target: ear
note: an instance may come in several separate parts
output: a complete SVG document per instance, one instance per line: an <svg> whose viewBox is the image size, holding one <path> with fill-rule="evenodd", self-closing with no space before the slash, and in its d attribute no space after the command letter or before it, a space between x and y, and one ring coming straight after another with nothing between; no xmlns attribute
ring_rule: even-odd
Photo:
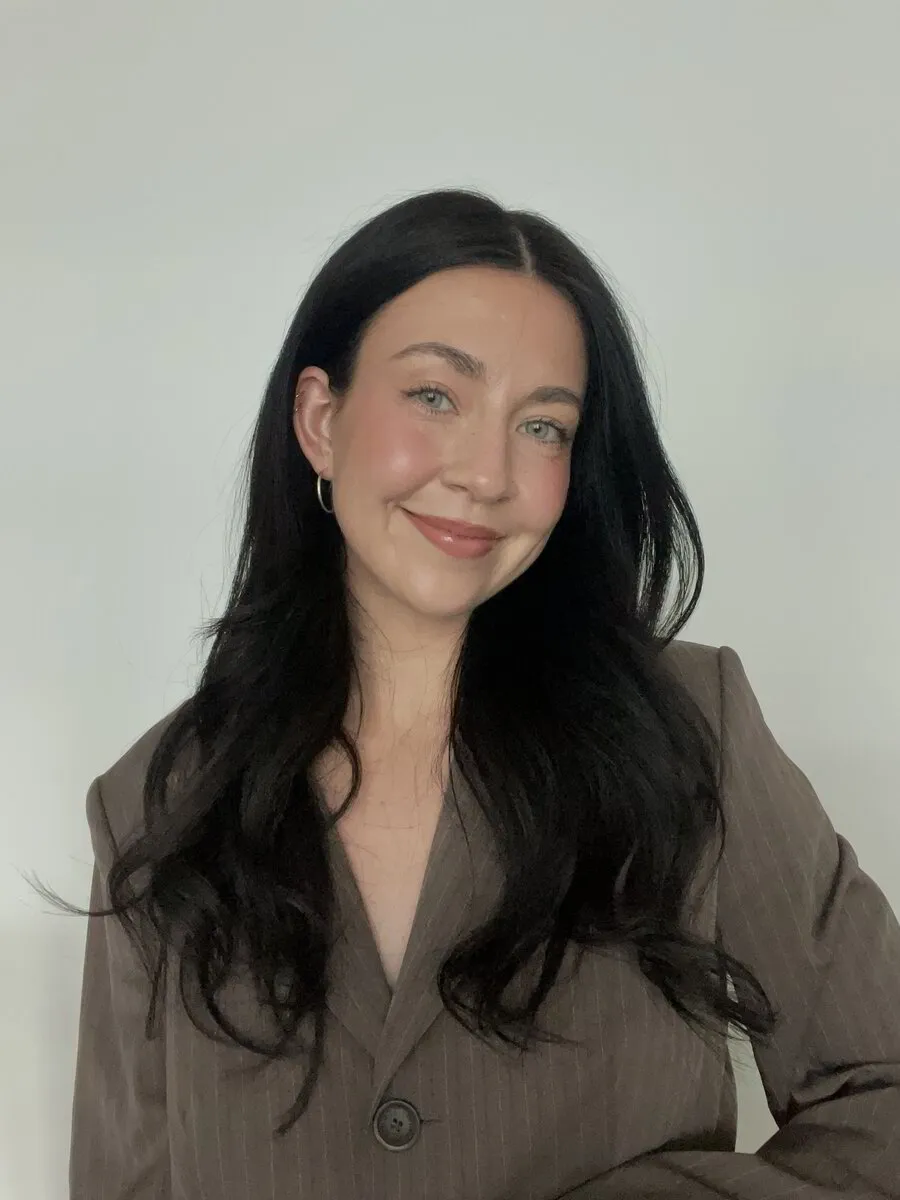
<svg viewBox="0 0 900 1200"><path fill-rule="evenodd" d="M331 427L337 400L330 388L327 374L318 367L307 367L301 372L296 386L293 419L293 428L301 449L315 471L325 479L332 479L333 469Z"/></svg>

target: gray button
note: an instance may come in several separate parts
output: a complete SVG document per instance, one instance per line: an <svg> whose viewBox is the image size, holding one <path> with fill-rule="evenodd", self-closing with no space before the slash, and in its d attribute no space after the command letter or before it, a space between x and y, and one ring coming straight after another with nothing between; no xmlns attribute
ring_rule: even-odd
<svg viewBox="0 0 900 1200"><path fill-rule="evenodd" d="M373 1131L378 1142L388 1150L404 1150L409 1148L417 1141L421 1127L421 1119L415 1107L410 1103L401 1099L390 1099L381 1104L375 1114L373 1121Z"/></svg>

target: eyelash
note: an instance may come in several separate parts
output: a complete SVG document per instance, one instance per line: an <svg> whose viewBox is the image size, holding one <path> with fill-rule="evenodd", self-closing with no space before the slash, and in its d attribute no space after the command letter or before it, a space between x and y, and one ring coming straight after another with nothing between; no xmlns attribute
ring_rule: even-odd
<svg viewBox="0 0 900 1200"><path fill-rule="evenodd" d="M442 413L423 402L421 396L428 393L440 395L449 400L451 399L443 389L435 386L424 385L420 387L405 391L404 395L412 399L425 411L433 415L442 415ZM565 426L554 421L544 418L535 418L525 424L537 423L556 430L559 436L559 442L543 442L538 438L534 439L543 444L565 446L571 442L573 435Z"/></svg>

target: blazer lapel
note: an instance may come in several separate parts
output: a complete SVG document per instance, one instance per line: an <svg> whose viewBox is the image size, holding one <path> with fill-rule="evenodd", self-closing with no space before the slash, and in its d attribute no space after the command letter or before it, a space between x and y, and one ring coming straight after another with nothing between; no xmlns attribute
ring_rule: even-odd
<svg viewBox="0 0 900 1200"><path fill-rule="evenodd" d="M346 854L336 832L332 831L332 863L341 929L331 952L327 1001L329 1009L374 1059L377 1052L392 996L362 900Z"/></svg>
<svg viewBox="0 0 900 1200"><path fill-rule="evenodd" d="M365 908L340 838L333 829L332 860L343 928L332 954L328 1006L336 1017L373 1057L370 1121L392 1076L444 1008L435 981L442 960L456 942L483 922L501 895L503 875L490 828L455 762L451 760L450 774L405 955L393 995L388 984Z"/></svg>

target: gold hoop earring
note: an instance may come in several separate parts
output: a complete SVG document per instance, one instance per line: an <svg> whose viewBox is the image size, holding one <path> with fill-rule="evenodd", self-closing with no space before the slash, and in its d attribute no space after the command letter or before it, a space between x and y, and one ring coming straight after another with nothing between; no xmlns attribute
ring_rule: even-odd
<svg viewBox="0 0 900 1200"><path fill-rule="evenodd" d="M317 480L316 489L318 501L322 510L329 514L333 514L334 510L333 505L330 509L325 505L322 494L322 477L317 474ZM293 410L294 414L299 413L299 405L295 405Z"/></svg>
<svg viewBox="0 0 900 1200"><path fill-rule="evenodd" d="M325 505L322 494L322 484L323 480L321 476L317 474L317 483L316 488L319 504L326 513L331 514L335 511L333 507L329 508ZM332 503L333 501L333 491L332 493Z"/></svg>

